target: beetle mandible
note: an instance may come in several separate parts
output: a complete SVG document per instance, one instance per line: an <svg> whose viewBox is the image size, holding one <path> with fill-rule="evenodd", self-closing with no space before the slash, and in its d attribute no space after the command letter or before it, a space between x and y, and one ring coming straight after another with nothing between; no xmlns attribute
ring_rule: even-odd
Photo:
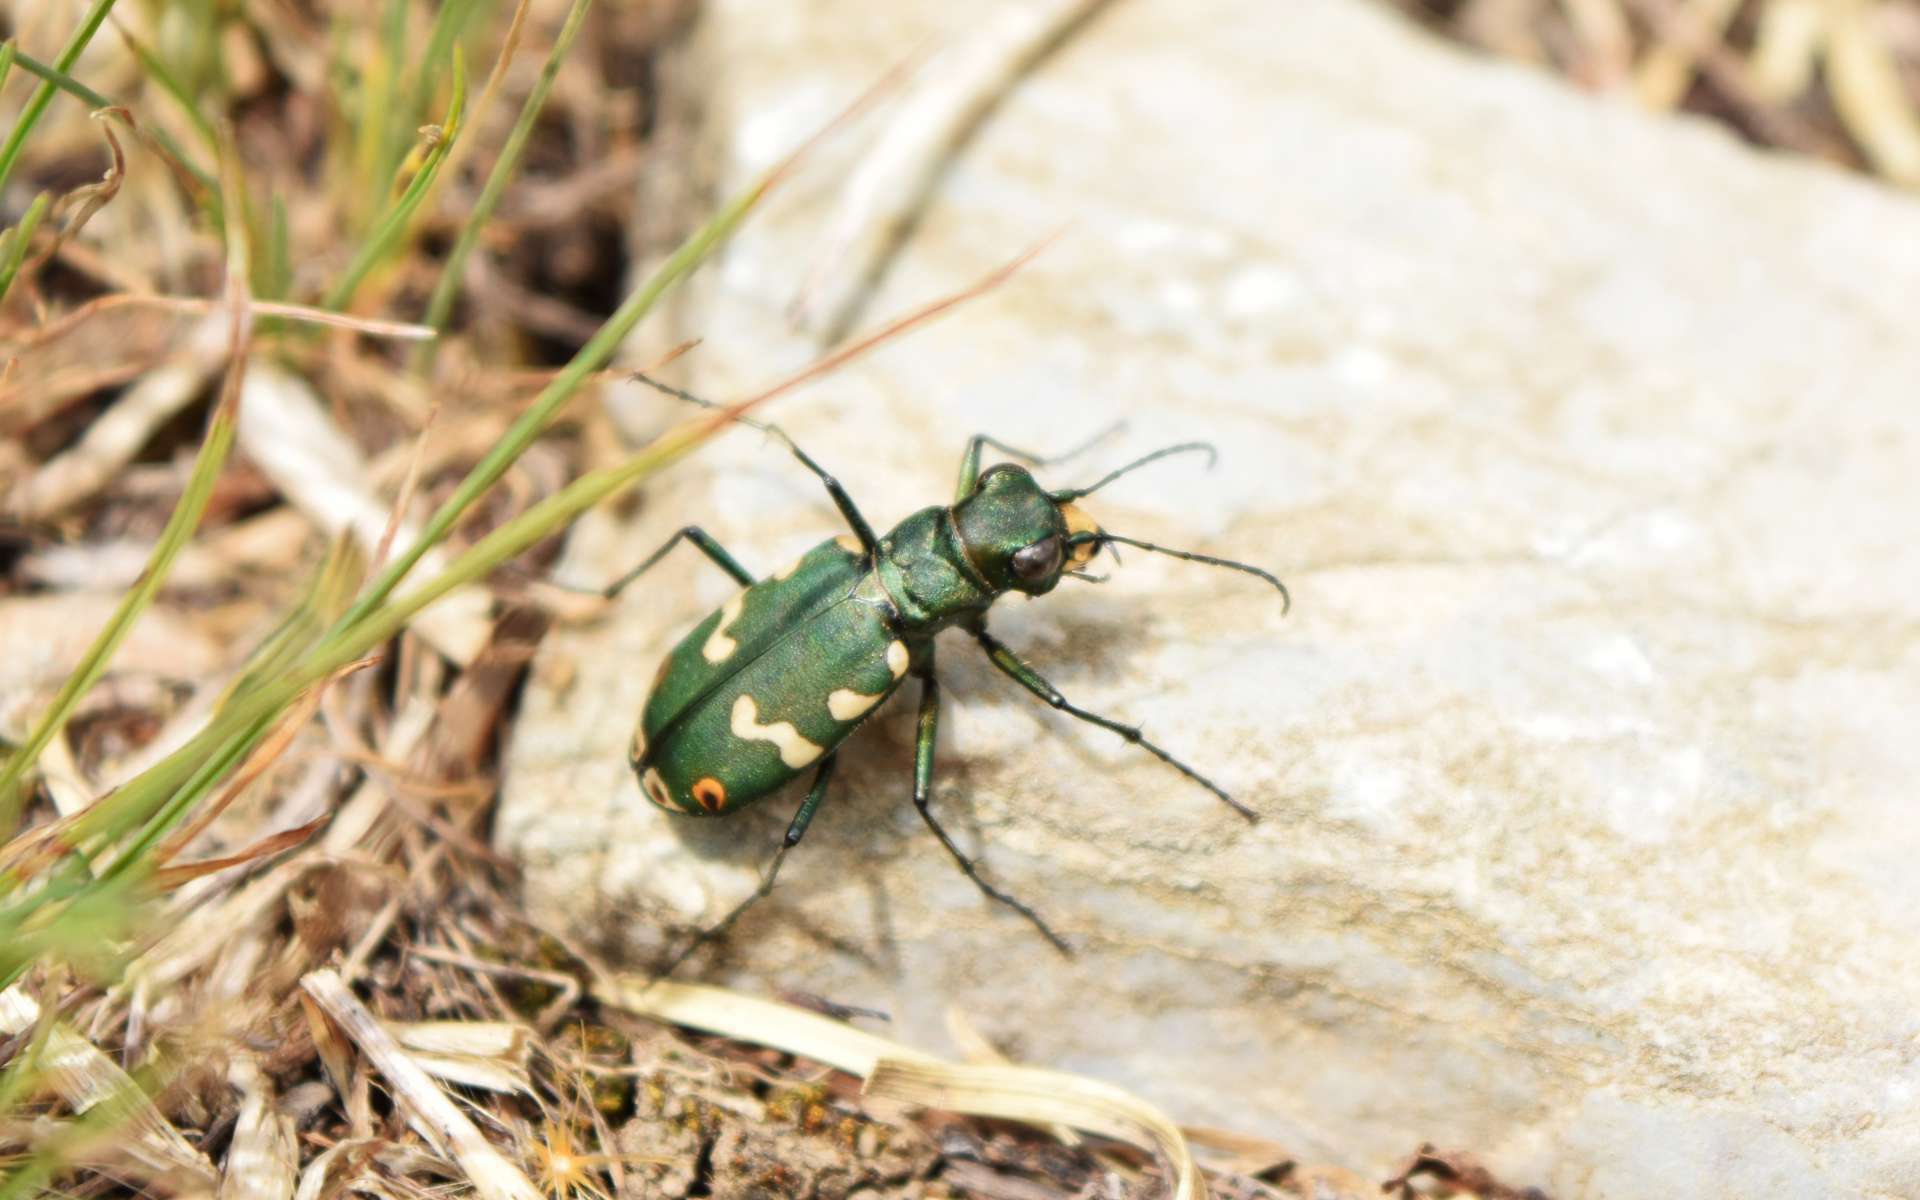
<svg viewBox="0 0 1920 1200"><path fill-rule="evenodd" d="M694 545L744 588L686 634L658 666L630 745L629 761L650 801L673 814L701 817L725 815L757 802L811 768L814 778L754 893L685 947L667 967L669 972L701 943L724 932L747 907L769 893L786 854L799 843L827 791L840 745L912 675L921 686L912 798L921 817L962 870L986 896L1017 911L1064 954L1069 946L1031 907L987 881L929 810L941 692L934 671L934 635L956 625L971 635L996 667L1052 707L1120 735L1218 797L1251 823L1257 814L1131 726L1077 706L987 630L987 610L1006 592L1045 596L1067 576L1100 581L1083 570L1102 547L1118 544L1251 574L1279 589L1285 613L1291 598L1280 579L1250 564L1149 543L1103 530L1074 503L1133 470L1171 454L1214 451L1207 443L1182 443L1152 452L1081 488L1046 491L1027 468L1008 461L980 469L986 447L1042 468L1082 453L1114 429L1065 454L1041 457L978 433L966 443L953 504L916 511L883 536L877 535L841 484L777 426L738 418L778 439L820 480L852 532L823 541L780 570L759 580L703 529L688 525L604 592L611 599L685 540ZM641 375L639 382L708 408L711 403Z"/></svg>

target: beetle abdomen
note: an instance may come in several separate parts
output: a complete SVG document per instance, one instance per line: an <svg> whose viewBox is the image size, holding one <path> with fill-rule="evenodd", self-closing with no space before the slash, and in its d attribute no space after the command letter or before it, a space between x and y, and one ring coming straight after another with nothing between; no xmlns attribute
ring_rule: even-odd
<svg viewBox="0 0 1920 1200"><path fill-rule="evenodd" d="M669 729L652 741L637 766L646 795L661 808L692 815L720 815L756 801L810 768L837 746L893 692L912 664L908 646L897 637L882 608L857 595L846 597L799 622L784 636L682 712Z"/></svg>

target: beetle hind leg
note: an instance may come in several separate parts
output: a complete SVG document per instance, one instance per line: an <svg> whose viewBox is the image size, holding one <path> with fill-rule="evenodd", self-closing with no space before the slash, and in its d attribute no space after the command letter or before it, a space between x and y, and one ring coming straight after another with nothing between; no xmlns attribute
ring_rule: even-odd
<svg viewBox="0 0 1920 1200"><path fill-rule="evenodd" d="M683 540L691 542L710 560L744 587L751 587L756 581L753 575L710 535L698 526L689 525L679 530L665 543L634 568L601 590L600 595L609 600L616 598L622 591L655 565Z"/></svg>
<svg viewBox="0 0 1920 1200"><path fill-rule="evenodd" d="M815 813L825 796L838 755L830 754L820 763L806 797L797 811L755 891L742 900L717 923L697 933L659 972L661 978L669 976L698 948L722 936L748 908L769 894L787 853L800 843Z"/></svg>
<svg viewBox="0 0 1920 1200"><path fill-rule="evenodd" d="M871 560L877 554L878 540L873 530L843 485L800 447L786 431L777 425L737 415L735 422L761 431L782 441L801 464L817 477L861 544L864 554ZM708 409L721 407L714 402L651 378L643 373L634 373L633 379L660 392Z"/></svg>

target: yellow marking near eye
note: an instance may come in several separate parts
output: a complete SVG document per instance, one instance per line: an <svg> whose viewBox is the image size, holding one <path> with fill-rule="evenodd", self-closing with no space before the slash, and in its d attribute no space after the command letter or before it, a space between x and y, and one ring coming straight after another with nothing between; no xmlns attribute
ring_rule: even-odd
<svg viewBox="0 0 1920 1200"><path fill-rule="evenodd" d="M630 762L637 764L644 759L648 744L643 724L636 724L630 748Z"/></svg>
<svg viewBox="0 0 1920 1200"><path fill-rule="evenodd" d="M694 799L709 813L718 813L726 804L726 791L724 786L717 778L703 777L695 782L690 790Z"/></svg>
<svg viewBox="0 0 1920 1200"><path fill-rule="evenodd" d="M746 593L741 592L728 601L721 609L719 621L702 647L702 655L710 663L717 664L726 660L737 648L737 642L726 633L727 629L740 616Z"/></svg>
<svg viewBox="0 0 1920 1200"><path fill-rule="evenodd" d="M674 801L657 769L650 768L642 774L643 788L650 800L658 806L671 811L682 811Z"/></svg>
<svg viewBox="0 0 1920 1200"><path fill-rule="evenodd" d="M886 650L886 663L895 680L902 678L910 665L910 654L902 641L896 640L890 642Z"/></svg>
<svg viewBox="0 0 1920 1200"><path fill-rule="evenodd" d="M758 715L757 703L751 695L741 694L733 704L730 715L730 730L736 737L749 741L768 741L776 747L784 764L790 768L804 767L824 753L824 748L804 737L793 723L783 721L761 724Z"/></svg>
<svg viewBox="0 0 1920 1200"><path fill-rule="evenodd" d="M832 691L827 698L827 706L830 714L835 720L844 722L855 720L870 709L884 697L884 692L869 695L843 688Z"/></svg>
<svg viewBox="0 0 1920 1200"><path fill-rule="evenodd" d="M836 544L849 553L859 555L864 555L864 547L857 537L850 534L837 536L834 540Z"/></svg>
<svg viewBox="0 0 1920 1200"><path fill-rule="evenodd" d="M1099 526L1082 510L1070 502L1061 502L1059 510L1066 524L1069 536L1099 532ZM1068 557L1068 569L1078 569L1085 566L1099 549L1099 543L1090 541L1073 547Z"/></svg>

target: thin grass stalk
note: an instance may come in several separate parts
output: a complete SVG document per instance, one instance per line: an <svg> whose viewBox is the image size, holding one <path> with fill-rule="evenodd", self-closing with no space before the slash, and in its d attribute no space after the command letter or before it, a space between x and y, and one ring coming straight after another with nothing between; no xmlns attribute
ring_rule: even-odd
<svg viewBox="0 0 1920 1200"><path fill-rule="evenodd" d="M462 58L456 54L453 92L447 117L441 127L440 138L403 194L391 207L359 249L340 280L328 294L322 306L337 310L345 309L367 274L396 247L407 233L413 216L432 186L433 181L459 133L465 98L465 72Z"/></svg>
<svg viewBox="0 0 1920 1200"><path fill-rule="evenodd" d="M93 109L113 107L114 102L84 84L69 74L42 62L30 54L14 49L13 62L26 72L75 97Z"/></svg>
<svg viewBox="0 0 1920 1200"><path fill-rule="evenodd" d="M477 8L476 0L444 0L437 6L424 50L417 57L418 64L404 113L417 114L427 110L438 82L440 64L453 55L457 42Z"/></svg>
<svg viewBox="0 0 1920 1200"><path fill-rule="evenodd" d="M24 743L0 771L0 829L11 829L18 819L24 775L63 726L82 697L98 679L112 655L160 589L175 558L190 539L207 506L234 439L237 414L216 409L185 491L173 510L145 569Z"/></svg>
<svg viewBox="0 0 1920 1200"><path fill-rule="evenodd" d="M0 301L4 299L25 258L34 233L49 209L52 199L50 193L42 192L33 201L18 226L0 236ZM4 804L0 804L0 829L5 829Z"/></svg>
<svg viewBox="0 0 1920 1200"><path fill-rule="evenodd" d="M145 75L156 82L171 99L211 150L218 155L220 143L219 135L214 126L201 111L200 107L178 76L138 38L117 21L116 30L139 62ZM103 107L104 103L97 103L95 107Z"/></svg>
<svg viewBox="0 0 1920 1200"><path fill-rule="evenodd" d="M409 125L424 115L420 111L402 112L399 102L403 74L410 57L407 36L408 0L388 0L381 23L380 37L382 68L379 84L379 102L368 118L372 126L372 157L365 180L384 194L392 184L406 151Z"/></svg>
<svg viewBox="0 0 1920 1200"><path fill-rule="evenodd" d="M423 323L444 333L471 254L513 176L565 58L593 4L593 0L574 0L562 27L471 212L451 250L428 303ZM417 373L429 372L437 353L438 340L417 349L412 366Z"/></svg>
<svg viewBox="0 0 1920 1200"><path fill-rule="evenodd" d="M16 54L15 60L22 69L52 84L95 110L116 109L125 114L129 126L148 139L174 161L169 165L190 175L200 188L217 226L220 219L220 208L217 196L217 182L207 170L188 156L170 134L160 128L137 124L126 107L95 91L70 75L23 52ZM156 59L148 64L149 55L123 31L123 35L151 74L155 74L166 87L166 77L156 73L163 69ZM181 101L199 125L211 130L200 117L190 101Z"/></svg>
<svg viewBox="0 0 1920 1200"><path fill-rule="evenodd" d="M55 90L54 83L43 81L30 98L4 144L0 146L0 193L4 190L23 148L26 139L50 103ZM63 73L71 69L113 7L115 0L96 0L54 64L54 69Z"/></svg>
<svg viewBox="0 0 1920 1200"><path fill-rule="evenodd" d="M251 311L246 292L247 246L238 222L232 222L227 229L227 294L233 309L229 349L230 363L222 394L209 419L208 430L182 496L173 509L145 568L21 748L0 769L0 831L10 831L17 822L24 794L22 784L26 774L100 675L131 627L156 596L175 559L191 537L205 512L236 435L240 389L251 332ZM230 156L222 173L230 207L238 187Z"/></svg>
<svg viewBox="0 0 1920 1200"><path fill-rule="evenodd" d="M509 466L532 443L579 388L607 363L639 322L672 286L707 258L734 231L785 170L784 162L722 208L719 213L671 254L640 287L636 289L475 466L448 499L430 516L415 541L399 552L340 620L331 634L336 635L364 619L381 604L430 547L441 542L468 507L505 473Z"/></svg>
<svg viewBox="0 0 1920 1200"><path fill-rule="evenodd" d="M17 54L17 47L14 39L9 39L0 45L0 88L4 88Z"/></svg>

